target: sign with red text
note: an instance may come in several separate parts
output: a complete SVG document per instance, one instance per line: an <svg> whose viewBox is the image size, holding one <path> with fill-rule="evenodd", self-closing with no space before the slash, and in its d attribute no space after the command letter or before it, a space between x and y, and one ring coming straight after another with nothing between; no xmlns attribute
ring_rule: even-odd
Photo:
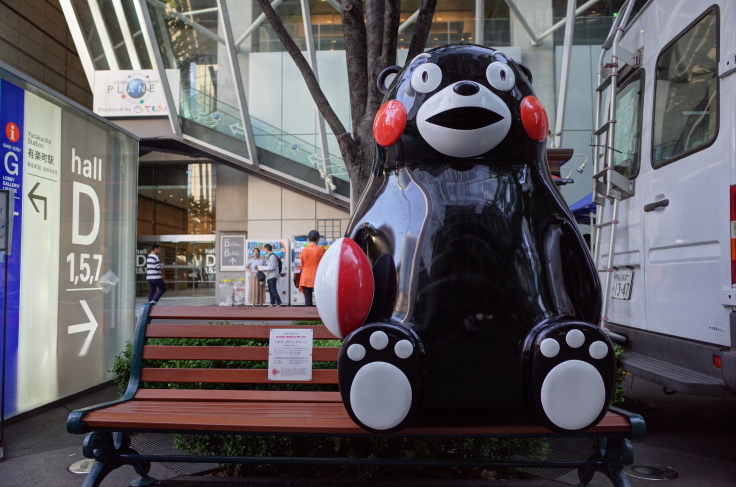
<svg viewBox="0 0 736 487"><path fill-rule="evenodd" d="M312 363L313 329L270 329L270 335L269 346L268 379L274 381L312 381Z"/></svg>

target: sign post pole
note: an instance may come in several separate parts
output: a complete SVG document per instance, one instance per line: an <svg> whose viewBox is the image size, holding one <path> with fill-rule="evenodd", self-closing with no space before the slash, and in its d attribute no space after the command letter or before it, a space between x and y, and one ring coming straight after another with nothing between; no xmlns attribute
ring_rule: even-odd
<svg viewBox="0 0 736 487"><path fill-rule="evenodd" d="M14 214L14 192L10 190L0 190L0 252L3 256L3 295L2 344L2 353L0 357L0 368L2 372L0 375L0 463L4 458L4 429L6 376L7 320L7 299L8 269L8 257L10 254L12 238L12 230Z"/></svg>

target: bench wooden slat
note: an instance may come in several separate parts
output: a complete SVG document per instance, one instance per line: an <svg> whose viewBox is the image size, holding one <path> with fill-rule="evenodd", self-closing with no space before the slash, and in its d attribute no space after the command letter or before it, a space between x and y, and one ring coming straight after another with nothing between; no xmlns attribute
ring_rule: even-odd
<svg viewBox="0 0 736 487"><path fill-rule="evenodd" d="M172 360L176 359L185 360L229 360L268 361L268 347L243 347L221 346L154 346L148 345L143 347L143 359ZM340 349L336 347L315 347L313 351L313 361L319 361L336 362Z"/></svg>
<svg viewBox="0 0 736 487"><path fill-rule="evenodd" d="M274 327L259 325L211 325L177 324L148 324L146 331L146 338L211 338L234 339L270 339L270 328L287 329L314 329L313 339L337 339L324 325L312 326L282 326Z"/></svg>
<svg viewBox="0 0 736 487"><path fill-rule="evenodd" d="M238 383L261 384L267 383L276 384L298 383L311 384L337 384L337 369L313 369L313 381L269 381L267 376L268 371L264 369L223 369L205 368L201 369L189 368L141 368L141 381L148 382L220 383Z"/></svg>
<svg viewBox="0 0 736 487"><path fill-rule="evenodd" d="M238 432L342 434L369 434L356 425L349 417L341 403L330 404L250 403L214 402L204 403L198 402L133 401L92 412L85 416L85 424L91 428L108 428L205 431ZM531 417L476 420L463 424L421 425L407 428L398 435L491 435L554 434ZM630 427L627 418L609 411L602 421L588 432L601 433L625 433Z"/></svg>
<svg viewBox="0 0 736 487"><path fill-rule="evenodd" d="M149 313L149 319L199 319L212 321L217 320L227 320L231 321L246 320L263 321L267 320L274 321L289 321L300 320L317 321L321 320L315 307L231 307L209 306L153 306Z"/></svg>
<svg viewBox="0 0 736 487"><path fill-rule="evenodd" d="M219 401L252 402L310 403L314 402L335 403L343 404L340 392L318 391L286 391L228 390L175 389L174 389L141 389L136 392L134 400L177 401L188 401L215 402Z"/></svg>

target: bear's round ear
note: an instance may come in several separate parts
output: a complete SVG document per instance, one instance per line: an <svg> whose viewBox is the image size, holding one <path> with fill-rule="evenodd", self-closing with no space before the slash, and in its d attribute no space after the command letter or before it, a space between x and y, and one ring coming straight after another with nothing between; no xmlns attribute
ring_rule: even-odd
<svg viewBox="0 0 736 487"><path fill-rule="evenodd" d="M377 84L378 88L381 93L386 93L398 74L403 69L399 66L395 65L386 68L380 73L377 79Z"/></svg>
<svg viewBox="0 0 736 487"><path fill-rule="evenodd" d="M532 74L529 68L523 64L521 63L517 63L517 64L528 80L531 85L533 83L533 79Z"/></svg>

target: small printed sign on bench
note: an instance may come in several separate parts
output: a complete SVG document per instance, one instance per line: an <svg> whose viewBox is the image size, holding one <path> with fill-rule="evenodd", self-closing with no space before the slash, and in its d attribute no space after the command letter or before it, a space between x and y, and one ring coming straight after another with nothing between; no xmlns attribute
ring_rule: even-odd
<svg viewBox="0 0 736 487"><path fill-rule="evenodd" d="M269 344L268 379L272 381L312 381L312 363L313 329L300 330L288 329L271 329Z"/></svg>

